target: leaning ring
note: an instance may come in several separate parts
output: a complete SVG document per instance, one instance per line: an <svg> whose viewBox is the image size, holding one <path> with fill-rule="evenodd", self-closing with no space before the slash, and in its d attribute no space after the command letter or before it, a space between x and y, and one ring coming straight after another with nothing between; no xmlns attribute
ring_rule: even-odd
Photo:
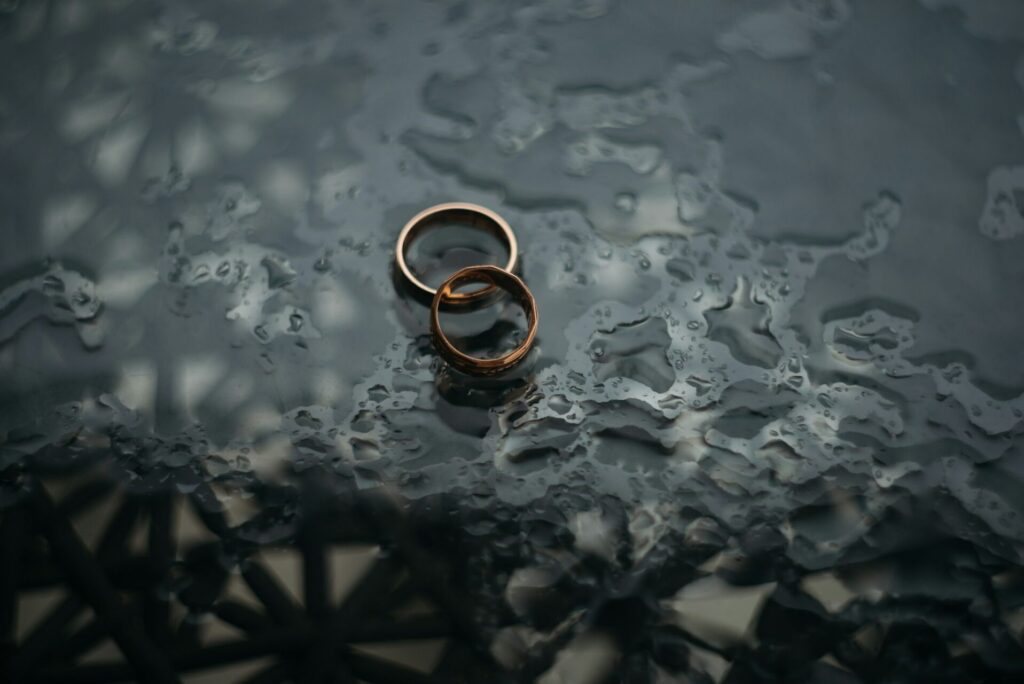
<svg viewBox="0 0 1024 684"><path fill-rule="evenodd" d="M512 273L492 265L469 266L456 272L439 287L433 297L431 308L431 330L434 344L440 355L454 368L471 375L493 375L509 369L521 362L527 355L534 342L538 326L538 318L536 302L532 294L523 281ZM478 358L457 350L444 333L440 324L440 308L455 298L454 288L467 283L484 283L488 285L487 292L499 288L508 292L523 309L528 320L528 331L523 341L509 353L497 358Z"/></svg>
<svg viewBox="0 0 1024 684"><path fill-rule="evenodd" d="M509 224L495 212L479 205L468 203L445 203L428 208L411 218L403 228L399 235L396 246L396 261L399 269L411 285L424 295L434 297L438 290L428 286L414 275L408 265L405 252L414 238L429 227L445 219L456 219L461 223L489 232L503 242L508 249L509 257L504 270L510 273L514 270L518 256L518 247L517 242ZM492 295L495 289L494 284L468 293L451 292L445 299L447 305L463 305L484 299Z"/></svg>

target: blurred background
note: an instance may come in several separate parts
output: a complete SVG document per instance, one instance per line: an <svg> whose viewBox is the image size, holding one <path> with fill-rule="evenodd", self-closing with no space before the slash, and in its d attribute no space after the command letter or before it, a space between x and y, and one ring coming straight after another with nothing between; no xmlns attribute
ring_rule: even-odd
<svg viewBox="0 0 1024 684"><path fill-rule="evenodd" d="M0 679L13 682L720 683L1017 682L1024 673L1024 6L1017 0L552 0L501 3L443 0L0 0ZM482 380L447 370L432 351L425 308L394 275L394 239L417 211L445 201L478 202L508 219L522 248L519 272L539 301L539 341L528 362L507 376ZM415 270L435 286L459 265L507 259L496 239L453 224L422 237L409 253ZM523 334L522 315L503 303L445 321L466 349L486 354Z"/></svg>

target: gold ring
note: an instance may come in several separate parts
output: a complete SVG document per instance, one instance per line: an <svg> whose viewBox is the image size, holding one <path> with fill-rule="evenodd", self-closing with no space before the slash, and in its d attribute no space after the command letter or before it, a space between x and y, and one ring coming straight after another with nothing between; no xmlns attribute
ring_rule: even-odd
<svg viewBox="0 0 1024 684"><path fill-rule="evenodd" d="M396 262L403 276L422 294L434 297L439 290L430 287L417 278L407 264L405 252L412 240L431 225L444 218L456 218L462 223L491 233L504 243L509 252L509 258L504 270L510 273L515 269L518 256L518 247L516 239L508 223L495 212L479 205L468 203L444 203L425 209L410 219L399 234L396 246ZM445 303L451 305L464 305L487 298L493 294L495 289L493 285L468 293L450 293Z"/></svg>
<svg viewBox="0 0 1024 684"><path fill-rule="evenodd" d="M431 331L434 344L440 355L454 368L472 375L493 375L507 370L524 360L534 343L538 326L537 306L533 295L523 281L512 273L492 265L480 265L461 269L448 278L437 290L433 298L431 308ZM496 358L480 358L469 355L456 349L444 333L440 324L440 309L442 305L452 301L455 294L454 289L460 285L479 281L488 284L488 292L499 288L508 292L523 309L529 322L526 338L511 352Z"/></svg>

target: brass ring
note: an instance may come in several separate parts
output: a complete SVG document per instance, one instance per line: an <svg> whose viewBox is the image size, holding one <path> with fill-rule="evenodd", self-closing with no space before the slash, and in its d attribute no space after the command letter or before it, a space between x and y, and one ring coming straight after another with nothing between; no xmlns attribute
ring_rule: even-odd
<svg viewBox="0 0 1024 684"><path fill-rule="evenodd" d="M538 325L538 318L536 302L532 294L523 281L512 273L492 265L481 265L464 268L456 272L437 289L431 304L431 331L434 344L440 355L454 368L471 375L492 375L508 370L525 359L535 341ZM443 304L452 301L455 287L469 282L483 282L489 285L488 290L501 289L508 291L527 314L528 330L525 339L514 350L498 358L479 358L466 354L455 348L440 327L440 309Z"/></svg>
<svg viewBox="0 0 1024 684"><path fill-rule="evenodd" d="M430 287L416 277L407 264L405 252L412 240L432 223L443 217L457 217L470 226L484 230L494 235L505 244L509 252L509 258L504 270L510 273L514 271L518 257L518 247L516 239L509 224L497 213L477 204L456 202L436 205L422 211L410 219L399 234L396 245L396 262L405 279L422 294L434 297L438 290ZM469 293L452 293L446 299L446 304L459 306L485 299L494 293L495 287L491 285Z"/></svg>

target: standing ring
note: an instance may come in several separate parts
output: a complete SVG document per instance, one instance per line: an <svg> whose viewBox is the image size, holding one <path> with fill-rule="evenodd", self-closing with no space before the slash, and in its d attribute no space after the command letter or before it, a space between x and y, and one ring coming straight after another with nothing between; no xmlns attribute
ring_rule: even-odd
<svg viewBox="0 0 1024 684"><path fill-rule="evenodd" d="M504 270L511 273L515 268L518 257L518 247L516 239L508 223L495 212L476 204L456 202L436 205L422 211L410 219L399 234L396 246L396 262L405 279L418 290L421 295L436 297L438 290L428 286L414 275L408 265L405 253L409 245L417 235L443 220L457 219L459 222L492 234L505 244L509 253L509 258ZM464 305L490 297L494 292L496 286L492 284L475 291L466 293L451 292L444 298L447 305Z"/></svg>
<svg viewBox="0 0 1024 684"><path fill-rule="evenodd" d="M525 359L535 340L538 326L537 306L533 295L523 281L512 273L492 265L479 265L461 269L448 278L437 290L433 298L431 308L431 331L434 344L440 355L454 368L471 375L493 375L511 368ZM528 323L528 331L523 341L509 353L497 358L478 358L457 350L444 333L440 324L440 307L456 299L454 289L461 285L475 282L488 284L487 288L476 293L501 289L509 293L524 310Z"/></svg>

